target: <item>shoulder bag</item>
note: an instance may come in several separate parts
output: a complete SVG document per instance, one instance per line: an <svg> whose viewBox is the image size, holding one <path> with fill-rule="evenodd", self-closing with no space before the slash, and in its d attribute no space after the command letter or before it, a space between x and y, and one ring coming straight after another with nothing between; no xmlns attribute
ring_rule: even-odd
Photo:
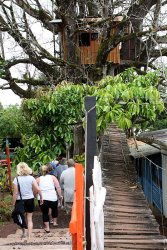
<svg viewBox="0 0 167 250"><path fill-rule="evenodd" d="M25 213L24 202L22 198L20 187L20 185L18 181L18 179L17 177L18 189L20 196L20 200L16 200L15 206L14 209L14 213L19 214L24 214Z"/></svg>

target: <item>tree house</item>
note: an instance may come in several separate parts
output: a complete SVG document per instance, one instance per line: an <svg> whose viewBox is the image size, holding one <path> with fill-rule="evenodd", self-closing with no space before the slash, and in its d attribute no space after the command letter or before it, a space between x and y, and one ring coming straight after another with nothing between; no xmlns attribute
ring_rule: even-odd
<svg viewBox="0 0 167 250"><path fill-rule="evenodd" d="M100 36L98 32L86 31L88 32L82 31L81 30L77 37L78 45L78 51L80 62L80 64L86 65L87 64L95 64L98 51L100 44ZM120 47L118 44L109 54L107 58L107 61L115 64L119 64L120 62Z"/></svg>
<svg viewBox="0 0 167 250"><path fill-rule="evenodd" d="M83 65L88 65L95 64L101 40L101 28L97 26L91 26L91 23L95 23L100 22L104 19L100 18L94 18L88 17L86 18L82 18L78 20L77 27L78 25L77 30L75 37L76 50L78 59L80 64ZM65 60L67 60L67 51L66 47L67 43L67 36L66 29L63 25L61 19L57 19L50 22L54 23L58 25L59 34L59 38L61 46L61 52L60 50L61 57ZM129 60L129 52L127 47L129 43L126 43L126 52L123 52L123 50L121 47L121 43L114 48L110 51L107 58L107 62L110 62L114 64L120 64L121 58L121 54L125 55L124 56L124 61L126 56L127 56ZM116 23L122 21L123 17L119 16L114 19L113 24L114 22ZM119 28L114 28L111 30L111 34L115 35L115 33L119 32ZM129 28L125 27L126 31L126 33L129 32Z"/></svg>

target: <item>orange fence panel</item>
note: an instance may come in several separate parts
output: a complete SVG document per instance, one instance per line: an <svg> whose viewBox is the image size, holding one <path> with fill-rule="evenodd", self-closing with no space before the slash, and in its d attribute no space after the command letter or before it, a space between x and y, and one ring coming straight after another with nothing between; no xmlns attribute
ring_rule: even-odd
<svg viewBox="0 0 167 250"><path fill-rule="evenodd" d="M71 218L70 224L69 226L70 232L72 235L72 249L75 250L83 250L84 234L84 170L82 164L76 163L75 166L75 192Z"/></svg>

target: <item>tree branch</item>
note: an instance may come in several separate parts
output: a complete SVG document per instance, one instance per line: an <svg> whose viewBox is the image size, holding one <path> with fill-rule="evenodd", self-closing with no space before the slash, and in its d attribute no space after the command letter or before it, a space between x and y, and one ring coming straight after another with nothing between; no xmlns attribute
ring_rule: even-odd
<svg viewBox="0 0 167 250"><path fill-rule="evenodd" d="M48 86L52 84L46 81L48 80L39 79L29 78L25 79L21 79L13 78L13 80L17 83L28 84L32 86Z"/></svg>
<svg viewBox="0 0 167 250"><path fill-rule="evenodd" d="M154 27L147 29L149 30L137 32L131 33L127 35L118 34L118 35L111 36L107 39L104 39L101 43L98 53L97 60L96 64L99 65L104 64L106 61L108 55L119 43L124 42L130 40L134 38L140 38L144 36L150 36L154 34L159 31L166 31L167 29L167 25L162 25L164 26L161 26L153 28Z"/></svg>
<svg viewBox="0 0 167 250"><path fill-rule="evenodd" d="M38 20L42 22L43 26L47 29L52 32L53 31L53 27L51 23L49 22L54 18L49 14L51 13L48 13L42 9L40 8L39 10L32 8L30 4L29 4L23 0L15 0L17 5L21 8L25 10L26 13Z"/></svg>

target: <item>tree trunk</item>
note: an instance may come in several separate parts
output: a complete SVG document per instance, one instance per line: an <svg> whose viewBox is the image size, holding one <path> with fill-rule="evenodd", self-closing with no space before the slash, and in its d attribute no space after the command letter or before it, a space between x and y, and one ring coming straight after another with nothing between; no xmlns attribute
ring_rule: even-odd
<svg viewBox="0 0 167 250"><path fill-rule="evenodd" d="M81 125L77 126L75 126L74 129L74 150L73 154L75 155L79 155L83 153L84 153L85 149L84 144L85 139L84 137L84 133L83 126Z"/></svg>

